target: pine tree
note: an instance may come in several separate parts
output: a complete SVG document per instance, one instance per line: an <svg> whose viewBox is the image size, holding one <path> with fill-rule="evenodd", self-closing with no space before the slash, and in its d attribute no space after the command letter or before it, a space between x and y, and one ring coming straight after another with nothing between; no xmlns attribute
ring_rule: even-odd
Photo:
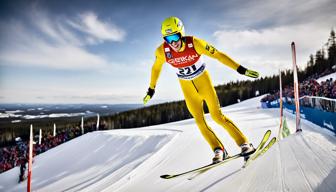
<svg viewBox="0 0 336 192"><path fill-rule="evenodd" d="M324 55L322 51L320 50L318 50L315 55L315 59L314 72L319 74L322 73L323 68L322 70L321 66L323 65Z"/></svg>
<svg viewBox="0 0 336 192"><path fill-rule="evenodd" d="M330 34L330 36L328 42L329 47L328 50L328 61L329 67L331 70L334 66L334 72L336 69L336 37L335 32L333 29Z"/></svg>
<svg viewBox="0 0 336 192"><path fill-rule="evenodd" d="M310 58L311 59L307 62L306 75L308 77L312 76L314 73L314 67L315 63L314 61L314 57L311 53Z"/></svg>

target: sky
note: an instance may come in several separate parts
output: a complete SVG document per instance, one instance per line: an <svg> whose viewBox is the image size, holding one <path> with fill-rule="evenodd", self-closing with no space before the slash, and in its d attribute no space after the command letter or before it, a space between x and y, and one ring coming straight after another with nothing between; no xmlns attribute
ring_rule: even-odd
<svg viewBox="0 0 336 192"><path fill-rule="evenodd" d="M309 59L310 54L314 54L323 47L336 23L336 3L332 0L282 0L278 1L266 0L225 0L221 1L209 0L197 0L193 1L175 0L167 1L149 0L145 1L127 0L122 1L110 0L83 1L75 0L71 1L17 0L6 1L2 0L0 7L0 103L95 103L114 104L141 103L149 85L152 64L155 58L154 51L163 41L160 30L162 21L169 16L176 16L183 21L187 35L191 35L205 40L247 68L258 71L262 77L280 73L280 69L290 69L292 65L290 45L293 40L296 44L298 65L303 68ZM162 70L153 99L149 104L179 100L183 97L174 69L166 63ZM233 81L249 79L211 58L204 58L214 86Z"/></svg>

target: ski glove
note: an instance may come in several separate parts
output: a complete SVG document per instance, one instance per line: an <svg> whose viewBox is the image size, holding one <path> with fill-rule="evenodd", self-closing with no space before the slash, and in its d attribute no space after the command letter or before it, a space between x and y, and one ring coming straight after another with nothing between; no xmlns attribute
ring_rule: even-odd
<svg viewBox="0 0 336 192"><path fill-rule="evenodd" d="M150 88L149 87L146 95L143 99L143 103L145 104L151 99L155 92L155 90Z"/></svg>
<svg viewBox="0 0 336 192"><path fill-rule="evenodd" d="M259 77L259 73L256 71L251 70L247 69L244 67L240 65L237 70L238 72L239 73L252 78L257 78Z"/></svg>

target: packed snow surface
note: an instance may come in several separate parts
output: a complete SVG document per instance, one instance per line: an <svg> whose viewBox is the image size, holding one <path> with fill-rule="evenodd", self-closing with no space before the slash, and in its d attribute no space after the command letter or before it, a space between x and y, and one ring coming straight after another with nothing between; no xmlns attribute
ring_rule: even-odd
<svg viewBox="0 0 336 192"><path fill-rule="evenodd" d="M332 79L332 81L335 81L336 79L336 73L333 73L322 77L318 79L317 80L318 83L321 83L322 81L326 81L330 79Z"/></svg>
<svg viewBox="0 0 336 192"><path fill-rule="evenodd" d="M266 153L245 169L241 169L243 159L237 159L202 174L192 180L188 180L188 176L167 180L161 179L160 175L178 173L199 167L211 162L213 156L212 151L201 135L193 119L143 128L92 132L70 141L35 157L33 166L32 191L89 191L119 191L128 192L151 191L155 192L162 191L174 192L189 191L309 191L336 191L336 137L330 132L307 121L302 119L302 133L295 134L295 116L286 112L287 123L293 134L277 143ZM279 127L279 109L260 109L260 97L222 108L223 113L233 120L255 146L257 144L267 129L272 130L272 136L277 136ZM18 183L19 168L15 168L0 175L0 191L25 191L26 182ZM224 144L229 154L239 153L240 149L224 129L215 123L207 113L206 120Z"/></svg>

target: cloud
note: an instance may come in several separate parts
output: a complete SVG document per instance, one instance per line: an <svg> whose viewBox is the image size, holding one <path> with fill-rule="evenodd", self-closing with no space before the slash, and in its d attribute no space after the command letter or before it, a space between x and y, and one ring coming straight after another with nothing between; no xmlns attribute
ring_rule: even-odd
<svg viewBox="0 0 336 192"><path fill-rule="evenodd" d="M67 19L53 15L53 18L44 12L36 9L28 18L30 22L24 22L21 20L15 19L0 22L1 26L6 26L6 28L2 28L0 32L2 44L0 46L0 64L4 65L35 66L49 68L71 70L97 70L104 71L107 67L111 66L111 62L107 60L104 56L91 52L87 49L87 45L97 44L106 41L121 41L126 33L116 26L98 20L94 13L84 14L83 19L84 25L80 25L79 31L75 29L68 24L71 19ZM90 41L87 39L93 39Z"/></svg>
<svg viewBox="0 0 336 192"><path fill-rule="evenodd" d="M334 22L336 18L336 14L333 14L336 7L334 0L323 0L319 1L309 0L294 0L296 1L288 0L275 1L271 0L252 0L248 1L238 0L231 4L231 7L222 13L227 17L231 19L227 21L221 26L232 27L240 26L251 27L263 27L267 26L269 27L273 26L290 25L302 24L311 22L312 23L318 22L321 24L325 24L330 25L330 23ZM225 2L220 3L224 8Z"/></svg>
<svg viewBox="0 0 336 192"><path fill-rule="evenodd" d="M68 24L80 31L87 34L91 36L90 40L92 41L92 37L98 40L121 41L123 41L125 36L125 31L118 27L112 23L109 23L98 20L98 16L92 12L88 12L86 13L78 15L80 19L76 21L74 20L67 20Z"/></svg>
<svg viewBox="0 0 336 192"><path fill-rule="evenodd" d="M212 34L214 47L226 53L233 59L244 66L259 71L262 76L277 74L279 69L291 69L292 65L291 50L290 45L293 40L296 44L297 52L297 62L300 67L304 67L309 59L309 54L315 54L326 42L333 26L335 30L336 18L335 10L336 6L333 0L323 0L319 1L307 0L309 1L301 0L294 1L288 0L275 1L269 0L252 0L248 1L238 0L233 1L223 1L217 2L217 7L224 10L221 12L217 12L216 19L203 20L216 28ZM211 73L214 83L233 80L243 79L243 76L235 74L231 69L224 68L216 61L209 60L207 67Z"/></svg>
<svg viewBox="0 0 336 192"><path fill-rule="evenodd" d="M94 70L98 69L100 70L108 66L108 62L103 58L95 55L77 47L71 46L64 46L56 47L43 43L38 44L34 43L36 44L30 48L34 49L31 51L23 51L19 50L11 51L2 51L0 54L0 59L4 62L6 62L18 65L29 66L34 66L52 68L56 69L87 70L89 69Z"/></svg>
<svg viewBox="0 0 336 192"><path fill-rule="evenodd" d="M220 48L226 52L241 64L260 70L267 75L275 74L280 69L291 68L291 52L290 45L293 40L296 44L297 48L297 56L298 64L302 67L306 65L310 54L314 54L317 50L321 49L324 44L328 39L331 28L325 27L319 27L319 25L310 23L312 24L307 24L283 26L270 28L247 30L218 30L213 35L216 40L216 44L221 45Z"/></svg>

